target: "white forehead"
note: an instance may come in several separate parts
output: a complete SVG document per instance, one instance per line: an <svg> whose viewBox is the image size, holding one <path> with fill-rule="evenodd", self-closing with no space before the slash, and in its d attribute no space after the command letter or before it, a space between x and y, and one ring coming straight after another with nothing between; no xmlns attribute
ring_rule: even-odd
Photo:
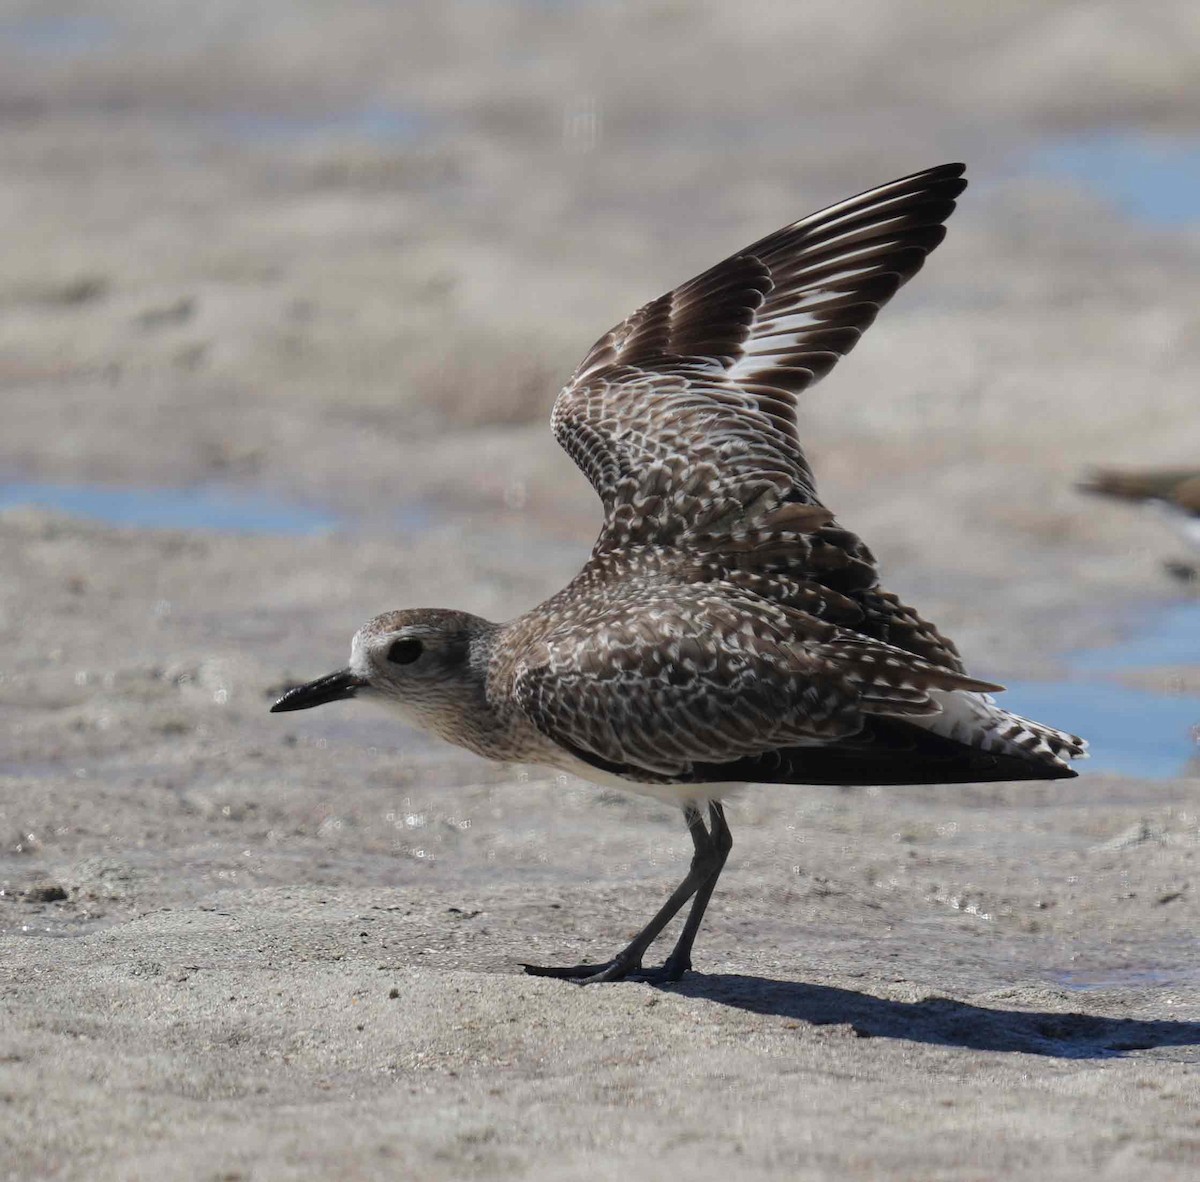
<svg viewBox="0 0 1200 1182"><path fill-rule="evenodd" d="M355 634L352 640L349 667L354 674L360 677L368 677L370 670L370 663L367 656L368 642L361 631Z"/></svg>

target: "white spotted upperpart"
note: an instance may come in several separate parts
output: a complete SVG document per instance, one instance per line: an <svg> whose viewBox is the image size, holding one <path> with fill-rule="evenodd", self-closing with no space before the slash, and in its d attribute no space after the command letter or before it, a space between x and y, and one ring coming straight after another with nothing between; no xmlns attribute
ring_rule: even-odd
<svg viewBox="0 0 1200 1182"><path fill-rule="evenodd" d="M962 166L952 163L891 182L786 226L642 308L598 340L554 404L552 431L601 496L605 520L589 561L566 589L505 626L447 612L405 611L378 617L358 635L353 686L386 698L435 732L490 758L544 763L676 799L719 799L731 785L760 782L847 784L945 783L1069 776L1086 744L1074 736L1010 714L987 695L1002 688L967 676L953 643L879 585L873 554L820 503L797 431L798 396L833 367L938 244L964 182Z"/></svg>
<svg viewBox="0 0 1200 1182"><path fill-rule="evenodd" d="M965 184L961 165L946 165L886 184L781 229L640 309L597 342L555 402L554 435L601 495L606 518L588 566L564 592L506 629L494 664L498 686L544 734L595 769L643 783L693 781L896 782L1017 778L1071 774L1066 761L1084 752L1080 739L1007 713L982 691L995 688L966 677L954 645L878 585L873 556L819 501L797 430L797 395L828 372L944 237L943 224Z"/></svg>

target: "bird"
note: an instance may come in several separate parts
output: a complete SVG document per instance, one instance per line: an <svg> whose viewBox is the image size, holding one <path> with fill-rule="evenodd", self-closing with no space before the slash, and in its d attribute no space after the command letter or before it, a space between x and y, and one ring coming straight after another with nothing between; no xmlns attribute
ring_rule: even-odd
<svg viewBox="0 0 1200 1182"><path fill-rule="evenodd" d="M1200 468L1135 470L1101 468L1093 471L1075 487L1082 491L1128 502L1146 504L1155 508L1183 539L1200 552ZM1200 578L1200 571L1195 564L1173 560L1165 563L1166 570L1184 582Z"/></svg>
<svg viewBox="0 0 1200 1182"><path fill-rule="evenodd" d="M1067 778L1087 745L1078 737L1009 712L994 700L1000 685L968 675L954 643L881 584L872 551L822 503L799 437L800 396L853 348L883 305L923 266L966 184L963 164L945 164L883 184L791 223L638 309L597 341L553 402L552 434L591 483L604 508L603 525L584 567L561 591L506 624L450 609L404 609L379 614L353 635L349 666L284 693L271 711L300 710L347 698L371 698L389 705L410 723L491 760L541 765L681 807L694 850L687 874L647 925L613 957L592 963L523 966L526 972L586 984L620 981L676 982L691 969L694 940L733 843L723 803L750 784L901 785ZM650 945L690 900L690 907L672 951L656 967L644 964Z"/></svg>

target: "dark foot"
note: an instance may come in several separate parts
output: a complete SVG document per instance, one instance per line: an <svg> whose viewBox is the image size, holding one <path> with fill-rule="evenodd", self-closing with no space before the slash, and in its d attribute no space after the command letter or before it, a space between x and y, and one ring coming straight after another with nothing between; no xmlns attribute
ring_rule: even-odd
<svg viewBox="0 0 1200 1182"><path fill-rule="evenodd" d="M1168 574L1181 582L1190 583L1200 581L1200 569L1188 563L1179 561L1166 561L1163 565Z"/></svg>
<svg viewBox="0 0 1200 1182"><path fill-rule="evenodd" d="M689 958L677 959L672 953L658 971L661 975L658 979L659 983L672 983L678 981L693 968Z"/></svg>
<svg viewBox="0 0 1200 1182"><path fill-rule="evenodd" d="M606 963L594 964L582 964L571 966L542 966L527 964L521 965L527 974L568 980L578 984L588 984L623 980L635 973L640 972L640 965L628 963L618 957Z"/></svg>
<svg viewBox="0 0 1200 1182"><path fill-rule="evenodd" d="M583 964L572 966L541 966L526 964L521 965L527 974L568 980L579 985L627 980L640 983L661 984L677 982L691 967L690 963L673 962L671 958L661 966L645 968L638 964L628 964L618 957L609 962L598 964Z"/></svg>

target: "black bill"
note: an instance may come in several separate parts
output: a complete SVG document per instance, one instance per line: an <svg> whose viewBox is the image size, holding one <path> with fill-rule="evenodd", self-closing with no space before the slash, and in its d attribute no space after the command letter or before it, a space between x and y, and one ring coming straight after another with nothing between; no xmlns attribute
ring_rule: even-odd
<svg viewBox="0 0 1200 1182"><path fill-rule="evenodd" d="M307 709L338 700L353 698L364 682L348 669L343 669L314 681L288 690L271 708L272 713Z"/></svg>

